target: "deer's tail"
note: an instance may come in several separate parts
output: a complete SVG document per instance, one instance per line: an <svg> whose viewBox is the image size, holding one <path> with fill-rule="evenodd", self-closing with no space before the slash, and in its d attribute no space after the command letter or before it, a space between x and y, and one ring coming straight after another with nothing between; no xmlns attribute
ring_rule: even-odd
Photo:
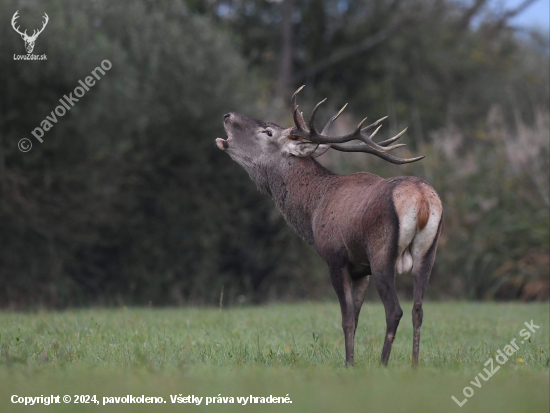
<svg viewBox="0 0 550 413"><path fill-rule="evenodd" d="M428 222L430 214L430 205L425 196L422 195L419 203L420 203L417 214L417 226L419 231L420 231L425 228Z"/></svg>

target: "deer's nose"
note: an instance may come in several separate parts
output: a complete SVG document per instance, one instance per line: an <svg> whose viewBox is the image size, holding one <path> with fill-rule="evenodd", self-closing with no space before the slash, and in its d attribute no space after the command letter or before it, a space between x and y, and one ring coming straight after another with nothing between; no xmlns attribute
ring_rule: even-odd
<svg viewBox="0 0 550 413"><path fill-rule="evenodd" d="M231 115L232 114L228 113L224 115L224 122L227 121L227 120Z"/></svg>

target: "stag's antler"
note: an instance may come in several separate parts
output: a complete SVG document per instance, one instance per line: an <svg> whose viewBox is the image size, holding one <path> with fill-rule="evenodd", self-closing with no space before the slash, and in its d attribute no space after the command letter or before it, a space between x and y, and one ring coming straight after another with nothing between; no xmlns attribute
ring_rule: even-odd
<svg viewBox="0 0 550 413"><path fill-rule="evenodd" d="M49 21L49 18L47 14L45 12L43 17L45 20L41 29L37 31L35 30L33 30L33 35L30 37L34 38L37 38L40 33L44 30Z"/></svg>
<svg viewBox="0 0 550 413"><path fill-rule="evenodd" d="M380 119L368 126L363 128L363 124L366 122L367 118L363 119L352 133L341 136L329 136L328 133L332 124L340 115L346 107L347 104L334 116L328 121L321 133L317 132L315 125L315 116L321 104L327 100L325 99L320 102L314 107L309 120L309 124L307 127L301 111L300 112L296 103L296 96L305 86L301 86L293 95L291 99L291 105L295 126L292 131L292 135L299 137L307 141L319 144L324 146L322 152L317 154L316 157L330 148L344 152L361 152L373 154L389 162L396 164L401 164L414 162L423 159L424 156L412 158L399 158L387 153L388 152L404 146L405 144L389 145L397 140L405 133L407 129L405 129L396 136L379 143L375 143L372 139L381 127L380 123L387 118L387 116ZM353 140L359 140L363 142L362 144L347 145L342 144ZM369 136L368 133L373 130L375 131Z"/></svg>
<svg viewBox="0 0 550 413"><path fill-rule="evenodd" d="M18 11L16 11L12 18L12 19L11 23L14 30L19 34L29 39L36 39L40 33L44 30L48 22L49 22L49 18L47 14L45 12L43 17L45 20L41 29L37 31L38 30L33 30L33 34L30 36L27 35L26 30L22 33L19 29L19 26L16 27L16 20L19 18Z"/></svg>
<svg viewBox="0 0 550 413"><path fill-rule="evenodd" d="M19 29L19 25L18 27L14 26L16 25L16 20L19 18L18 13L18 9L13 16L12 19L11 23L13 28L16 32L22 36L27 36L26 31L25 29L25 32L21 32Z"/></svg>

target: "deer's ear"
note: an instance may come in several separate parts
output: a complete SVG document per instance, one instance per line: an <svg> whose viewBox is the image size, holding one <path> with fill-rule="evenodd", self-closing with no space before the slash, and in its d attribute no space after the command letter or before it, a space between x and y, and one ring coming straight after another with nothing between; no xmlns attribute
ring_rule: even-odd
<svg viewBox="0 0 550 413"><path fill-rule="evenodd" d="M305 142L298 140L287 139L283 147L283 151L288 155L291 155L299 157L306 157L312 155L317 149L319 145L318 143Z"/></svg>
<svg viewBox="0 0 550 413"><path fill-rule="evenodd" d="M331 145L329 144L320 144L318 147L311 156L314 158L315 158L324 154L327 150L331 148Z"/></svg>

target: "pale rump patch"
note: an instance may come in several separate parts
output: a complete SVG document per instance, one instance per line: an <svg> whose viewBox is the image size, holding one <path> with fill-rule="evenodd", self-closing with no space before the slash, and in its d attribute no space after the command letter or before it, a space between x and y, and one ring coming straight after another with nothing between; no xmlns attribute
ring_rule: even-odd
<svg viewBox="0 0 550 413"><path fill-rule="evenodd" d="M437 233L438 227L442 212L442 206L438 196L430 186L420 181L415 182L405 182L395 188L393 192L393 199L399 223L398 257L396 263L396 269L399 274L406 273L412 270L415 263L419 263L424 253L430 248Z"/></svg>

